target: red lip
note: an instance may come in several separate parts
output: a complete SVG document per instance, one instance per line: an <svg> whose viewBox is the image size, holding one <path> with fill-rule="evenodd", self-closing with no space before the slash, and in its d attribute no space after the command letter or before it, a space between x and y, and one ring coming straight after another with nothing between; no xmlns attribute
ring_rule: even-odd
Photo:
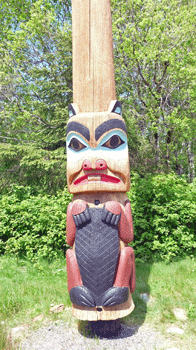
<svg viewBox="0 0 196 350"><path fill-rule="evenodd" d="M91 176L97 176L101 177L101 182L107 182L116 183L116 184L120 182L120 179L116 178L116 177L104 174L98 173L91 173L84 175L79 178L76 180L75 180L73 184L76 185L83 184L87 184L88 182L88 177Z"/></svg>

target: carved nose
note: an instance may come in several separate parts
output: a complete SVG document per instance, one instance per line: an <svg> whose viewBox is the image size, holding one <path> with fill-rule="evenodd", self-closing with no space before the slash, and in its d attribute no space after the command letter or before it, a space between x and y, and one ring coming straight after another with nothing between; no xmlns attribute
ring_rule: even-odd
<svg viewBox="0 0 196 350"><path fill-rule="evenodd" d="M82 166L83 170L92 170L92 162L91 164L90 160L86 159L85 161L84 159Z"/></svg>
<svg viewBox="0 0 196 350"><path fill-rule="evenodd" d="M97 160L96 163L95 167L96 169L97 170L103 170L107 169L107 164L105 160L99 159L101 160Z"/></svg>

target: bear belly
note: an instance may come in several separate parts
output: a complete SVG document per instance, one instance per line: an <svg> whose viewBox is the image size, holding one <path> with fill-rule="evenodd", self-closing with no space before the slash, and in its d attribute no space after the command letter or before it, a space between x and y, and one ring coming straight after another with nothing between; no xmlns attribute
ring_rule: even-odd
<svg viewBox="0 0 196 350"><path fill-rule="evenodd" d="M104 223L101 219L103 209L93 208L89 209L91 221L76 230L75 249L76 256L83 284L86 287L93 293L97 301L97 305L99 305L99 301L104 292L113 286L117 267L119 250L119 241L118 228L110 224Z"/></svg>

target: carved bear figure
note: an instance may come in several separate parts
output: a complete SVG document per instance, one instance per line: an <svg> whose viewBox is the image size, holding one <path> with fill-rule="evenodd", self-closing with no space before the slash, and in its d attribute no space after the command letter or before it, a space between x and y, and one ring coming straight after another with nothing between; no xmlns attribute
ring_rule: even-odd
<svg viewBox="0 0 196 350"><path fill-rule="evenodd" d="M67 261L68 287L72 304L98 309L123 304L128 300L130 292L133 293L135 286L135 266L133 249L127 245L133 240L133 226L130 202L125 194L130 188L129 164L126 126L122 117L122 108L120 102L113 100L107 112L87 113L80 113L76 104L69 105L69 114L70 118L67 127L67 180L69 192L73 194L73 199L67 209L67 243L74 248L68 249L66 257Z"/></svg>

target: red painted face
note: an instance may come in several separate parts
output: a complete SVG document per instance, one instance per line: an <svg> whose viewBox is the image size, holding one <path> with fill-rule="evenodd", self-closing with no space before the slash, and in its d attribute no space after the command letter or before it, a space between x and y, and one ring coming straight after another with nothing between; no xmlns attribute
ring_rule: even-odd
<svg viewBox="0 0 196 350"><path fill-rule="evenodd" d="M100 159L96 161L95 168L96 172L92 172L92 164L90 160L89 159L85 159L82 165L82 169L89 172L78 178L74 182L74 186L88 184L88 182L93 181L94 178L94 181L106 182L113 183L115 184L120 183L120 179L117 178L106 174L102 171L107 169L107 164L105 160Z"/></svg>

